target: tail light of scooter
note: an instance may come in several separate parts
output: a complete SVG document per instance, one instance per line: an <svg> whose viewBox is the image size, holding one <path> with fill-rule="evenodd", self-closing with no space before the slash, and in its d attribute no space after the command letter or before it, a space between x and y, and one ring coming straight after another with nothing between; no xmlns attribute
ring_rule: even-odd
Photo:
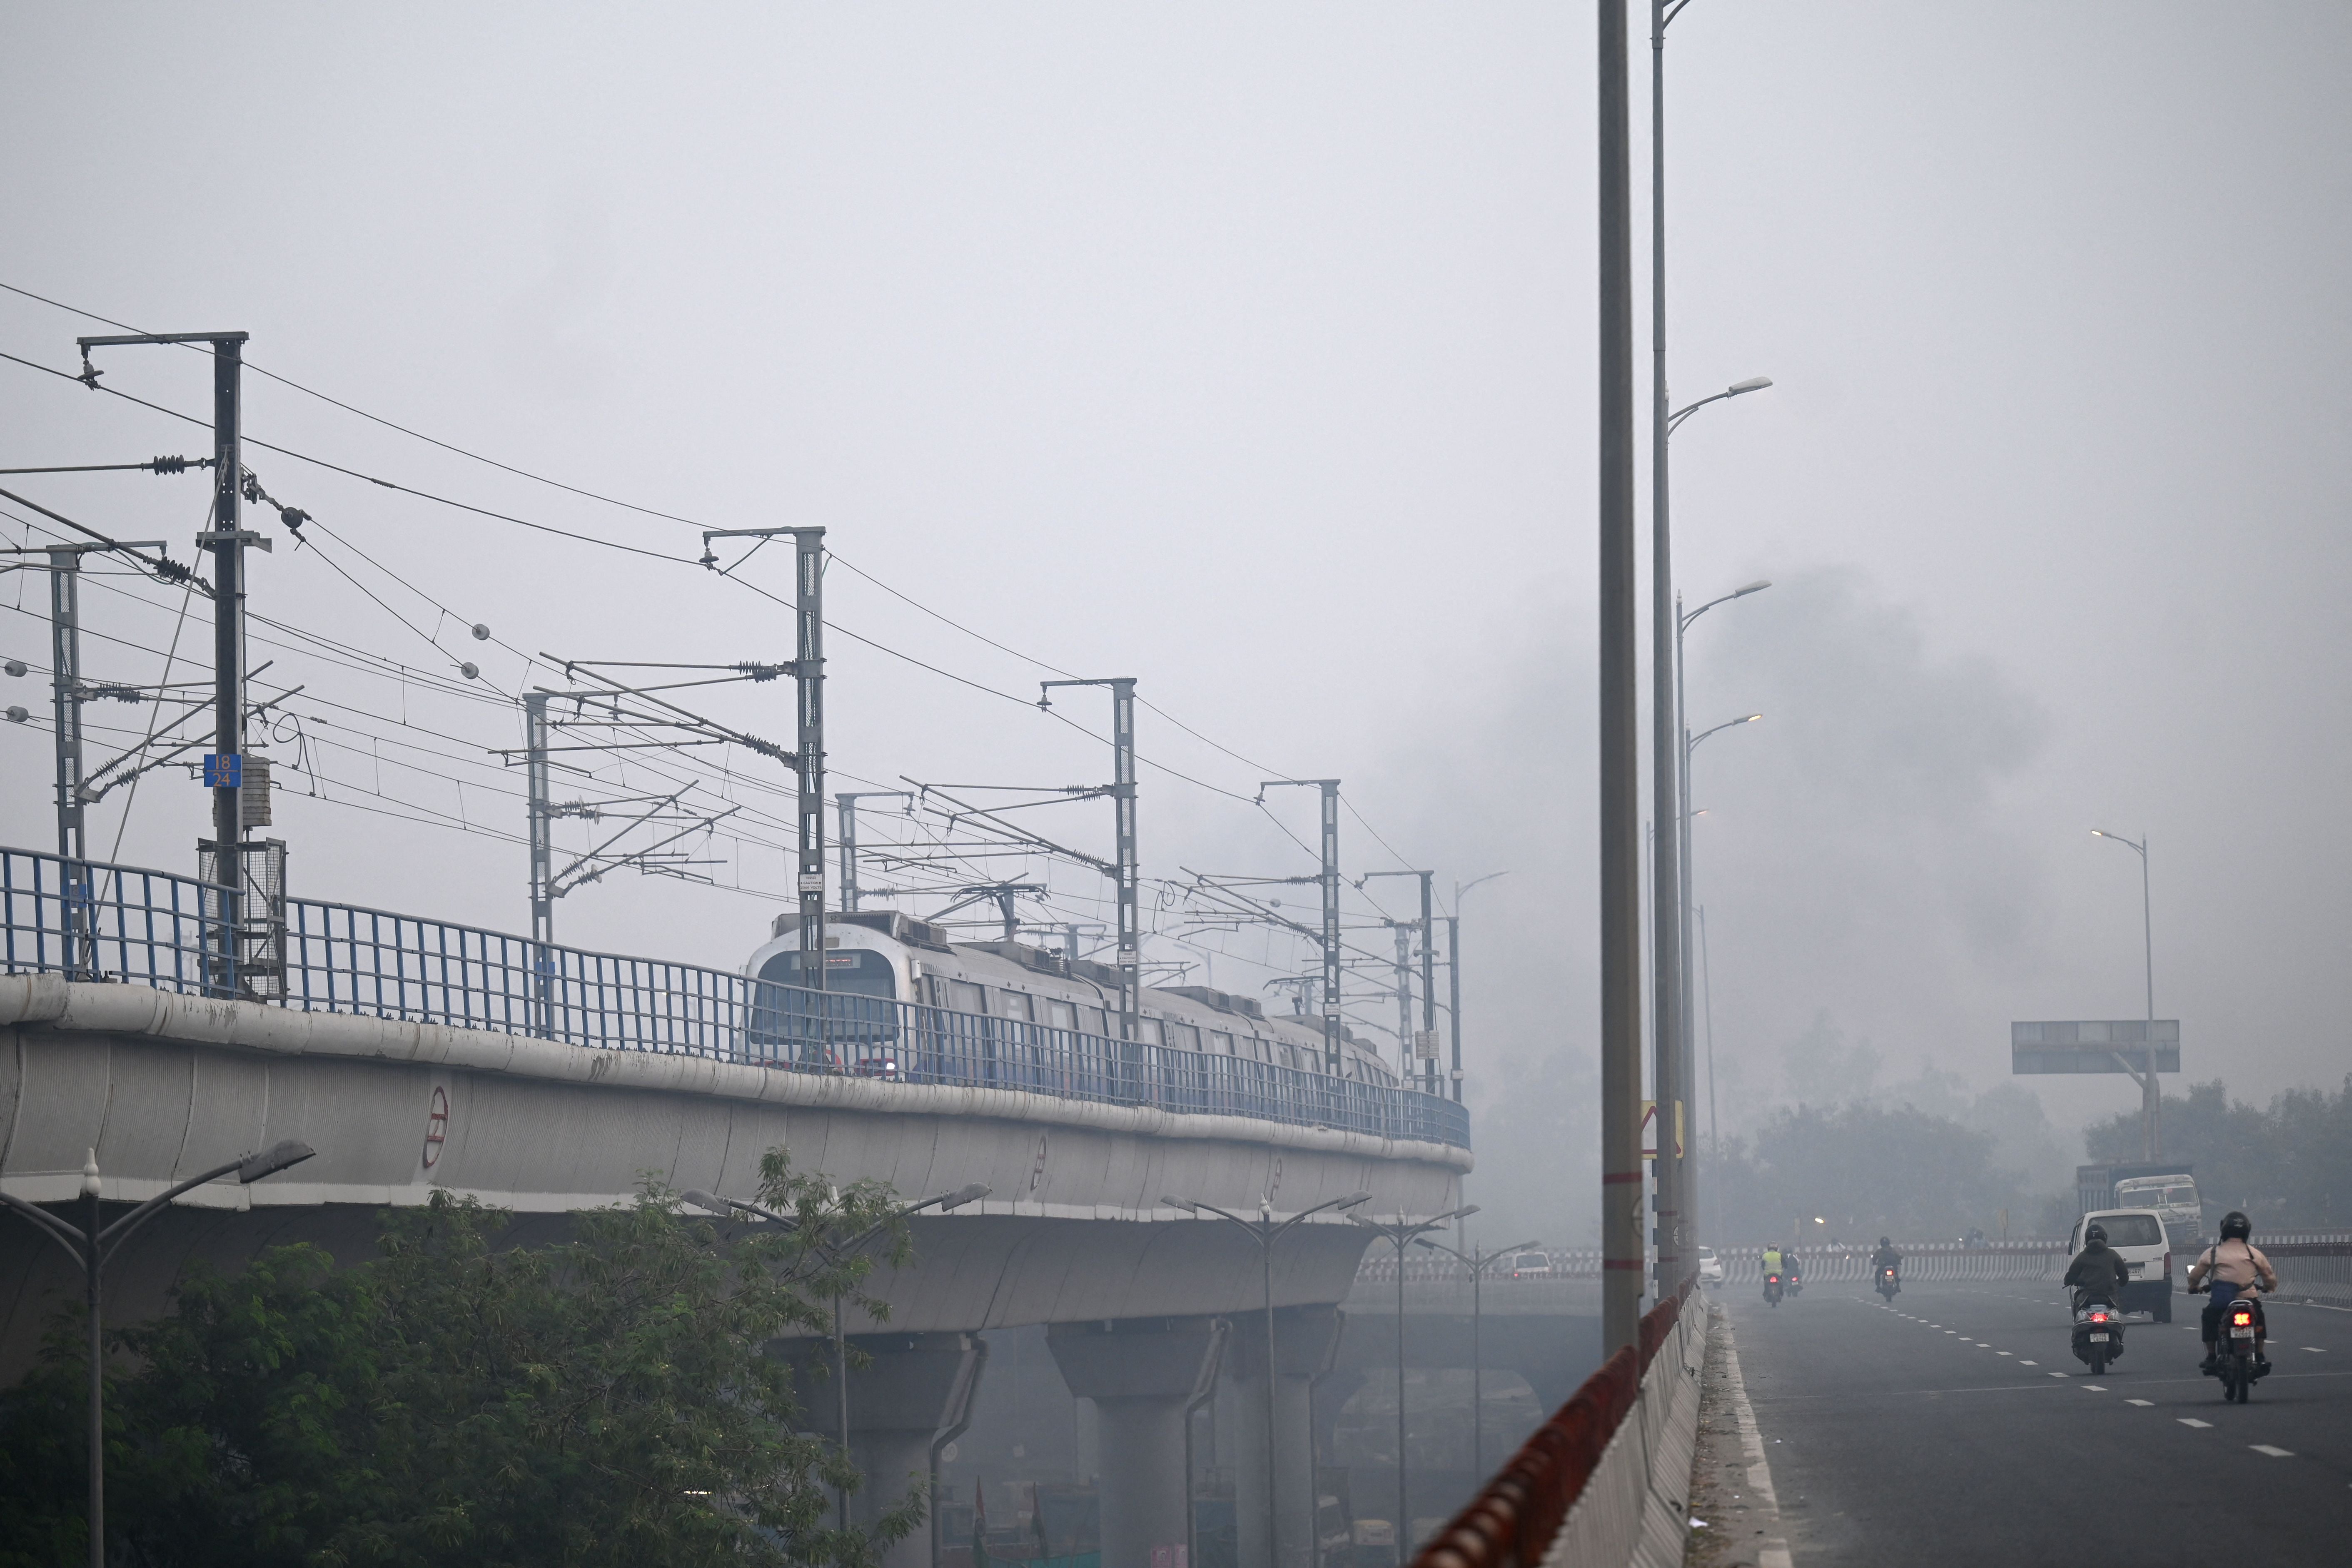
<svg viewBox="0 0 2352 1568"><path fill-rule="evenodd" d="M2251 1309L2240 1308L2233 1310L2231 1320L2233 1327L2250 1327L2254 1321Z"/></svg>
<svg viewBox="0 0 2352 1568"><path fill-rule="evenodd" d="M2095 1324L2106 1324L2109 1321L2109 1314L2104 1311L2094 1310L2090 1317L2090 1321Z"/></svg>

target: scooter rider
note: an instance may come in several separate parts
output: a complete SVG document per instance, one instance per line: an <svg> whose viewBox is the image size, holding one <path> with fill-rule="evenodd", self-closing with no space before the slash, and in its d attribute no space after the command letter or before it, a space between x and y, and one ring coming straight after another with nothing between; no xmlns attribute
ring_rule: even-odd
<svg viewBox="0 0 2352 1568"><path fill-rule="evenodd" d="M2128 1278L2128 1268L2122 1257L2108 1246L2105 1227L2094 1222L2085 1230L2084 1249L2072 1262L2062 1282L2075 1290L2074 1306L2078 1311L2090 1301L2102 1300L2114 1307L2120 1302L2122 1287Z"/></svg>
<svg viewBox="0 0 2352 1568"><path fill-rule="evenodd" d="M1899 1283L1902 1254L1893 1247L1889 1238L1883 1235L1879 1240L1872 1259L1873 1277L1881 1269L1893 1268L1895 1272Z"/></svg>
<svg viewBox="0 0 2352 1568"><path fill-rule="evenodd" d="M1786 1275L1786 1262L1783 1251L1778 1244L1767 1244L1761 1251L1761 1271L1764 1276Z"/></svg>
<svg viewBox="0 0 2352 1568"><path fill-rule="evenodd" d="M2209 1373L2216 1371L2221 1321L2229 1304L2242 1295L2251 1295L2257 1284L2266 1292L2277 1289L2278 1276L2264 1254L2251 1245L2251 1221L2243 1212L2232 1210L2221 1219L2219 1240L2192 1264L2188 1274L2188 1289L2194 1294L2210 1288L2210 1299L2203 1310L2202 1328L2206 1354L2200 1370ZM2255 1351L2257 1371L2267 1372L2265 1329L2258 1326Z"/></svg>

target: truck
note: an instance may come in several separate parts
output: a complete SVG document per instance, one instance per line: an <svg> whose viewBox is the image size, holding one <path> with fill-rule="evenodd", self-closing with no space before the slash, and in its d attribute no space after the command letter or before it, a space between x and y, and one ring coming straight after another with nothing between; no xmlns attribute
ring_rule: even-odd
<svg viewBox="0 0 2352 1568"><path fill-rule="evenodd" d="M2203 1214L2191 1163L2176 1161L2083 1164L2076 1169L2078 1212L2084 1214L2119 1208L2155 1210L2161 1217L2168 1244L2174 1251L2189 1251L2203 1233Z"/></svg>

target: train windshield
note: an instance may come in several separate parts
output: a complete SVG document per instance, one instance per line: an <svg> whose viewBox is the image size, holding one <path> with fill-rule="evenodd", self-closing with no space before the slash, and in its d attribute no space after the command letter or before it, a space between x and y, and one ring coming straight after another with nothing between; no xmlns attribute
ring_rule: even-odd
<svg viewBox="0 0 2352 1568"><path fill-rule="evenodd" d="M860 950L829 951L824 956L824 990L839 994L890 999L896 998L895 973L889 959L882 953ZM771 957L761 968L758 979L769 984L807 986L809 982L803 979L803 953L789 950Z"/></svg>

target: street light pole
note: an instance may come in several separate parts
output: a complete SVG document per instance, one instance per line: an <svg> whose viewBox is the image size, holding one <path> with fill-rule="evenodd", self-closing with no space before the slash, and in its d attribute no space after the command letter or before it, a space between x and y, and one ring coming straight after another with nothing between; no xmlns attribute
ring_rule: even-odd
<svg viewBox="0 0 2352 1568"><path fill-rule="evenodd" d="M984 1184L972 1184L949 1193L940 1194L899 1207L851 1239L831 1249L837 1259L845 1259L886 1227L923 1209L938 1205L944 1213L988 1196L992 1189ZM846 1384L846 1358L842 1291L833 1291L833 1344L836 1393L837 1442L845 1459L850 1451L850 1410ZM681 1201L709 1213L725 1215L731 1211L750 1215L761 1221L797 1229L798 1221L753 1203L716 1195L698 1188L680 1193ZM837 1498L837 1524L841 1531L848 1530L848 1491L843 1490ZM936 1500L930 1500L928 1506L936 1508Z"/></svg>
<svg viewBox="0 0 2352 1568"><path fill-rule="evenodd" d="M1448 964L1450 994L1451 1070L1452 1097L1457 1104L1463 1100L1464 1070L1462 1050L1462 1005L1459 961L1459 923L1462 903L1467 892L1486 882L1510 874L1507 869L1482 876L1466 884L1456 883L1454 900L1454 913L1448 916L1449 938Z"/></svg>
<svg viewBox="0 0 2352 1568"><path fill-rule="evenodd" d="M1407 1486L1407 1402L1404 1276L1406 1247L1430 1231L1478 1212L1478 1205L1465 1205L1420 1222L1408 1222L1400 1215L1395 1221L1383 1223L1351 1215L1352 1221L1391 1240L1396 1250L1396 1363L1398 1413L1396 1543L1401 1563L1410 1543Z"/></svg>
<svg viewBox="0 0 2352 1568"><path fill-rule="evenodd" d="M143 1203L109 1226L100 1225L101 1180L93 1148L87 1156L79 1190L88 1208L81 1230L23 1198L0 1191L0 1203L29 1220L72 1256L85 1275L87 1310L88 1398L88 1527L89 1568L105 1568L101 1283L104 1268L125 1240L177 1196L233 1173L242 1184L250 1184L314 1156L314 1150L299 1141L284 1140L263 1153L243 1156L188 1179Z"/></svg>
<svg viewBox="0 0 2352 1568"><path fill-rule="evenodd" d="M1675 763L1679 808L1675 815L1675 837L1678 842L1678 880L1674 889L1680 968L1675 978L1684 1027L1681 1043L1682 1082L1692 1086L1696 1078L1695 1032L1690 1026L1694 1005L1691 963L1693 881L1693 850L1689 759L1691 748L1685 702L1685 637L1695 620L1717 605L1761 592L1771 585L1769 580L1757 580L1684 614L1679 593L1675 599L1674 691L1673 702L1675 732L1682 739ZM1676 1163L1685 1173L1687 1222L1696 1239L1700 1218L1696 1169L1685 1157ZM1727 397L1770 384L1767 377L1739 384L1719 396ZM1700 404L1682 411L1685 417Z"/></svg>
<svg viewBox="0 0 2352 1568"><path fill-rule="evenodd" d="M2146 834L2138 841L2105 830L2093 830L2093 836L2110 839L2133 849L2141 858L2143 872L2144 954L2146 968L2146 1010L2147 1026L2140 1082L2143 1097L2143 1159L2152 1161L2160 1156L2161 1100L2156 1068L2155 1010L2153 1004L2152 911L2149 886L2148 845Z"/></svg>
<svg viewBox="0 0 2352 1568"><path fill-rule="evenodd" d="M1458 1249L1423 1237L1415 1238L1415 1245L1446 1253L1465 1265L1470 1271L1473 1294L1473 1475L1484 1476L1482 1413L1483 1409L1481 1327L1482 1306L1481 1287L1484 1269L1503 1257L1537 1245L1533 1240L1522 1241L1481 1254Z"/></svg>
<svg viewBox="0 0 2352 1568"><path fill-rule="evenodd" d="M1276 1376L1275 1318L1271 1264L1274 1244L1287 1230L1320 1212L1352 1207L1370 1200L1372 1194L1361 1190L1305 1209L1278 1223L1273 1221L1270 1202L1262 1198L1259 1216L1255 1222L1204 1202L1162 1194L1161 1205L1195 1215L1204 1213L1234 1224L1258 1245L1262 1255L1266 1390L1265 1403L1267 1475L1266 1537L1269 1568L1279 1568L1277 1432L1276 1390ZM1313 1460L1309 1453L1310 1537L1313 1533Z"/></svg>

